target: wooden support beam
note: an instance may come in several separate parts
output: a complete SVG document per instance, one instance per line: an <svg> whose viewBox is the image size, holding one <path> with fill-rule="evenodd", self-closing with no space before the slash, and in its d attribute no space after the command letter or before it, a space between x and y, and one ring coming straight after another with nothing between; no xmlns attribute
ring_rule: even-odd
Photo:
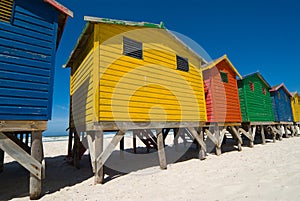
<svg viewBox="0 0 300 201"><path fill-rule="evenodd" d="M230 132L233 137L234 135L237 140L238 142L238 151L242 151L242 144L243 142L241 137L237 130L233 125L231 128L230 126Z"/></svg>
<svg viewBox="0 0 300 201"><path fill-rule="evenodd" d="M125 146L125 142L124 135L120 142L120 158L123 159L124 159L124 154Z"/></svg>
<svg viewBox="0 0 300 201"><path fill-rule="evenodd" d="M284 130L286 139L287 138L289 138L288 129L287 130L287 125L284 125Z"/></svg>
<svg viewBox="0 0 300 201"><path fill-rule="evenodd" d="M101 156L105 153L103 152L104 146L104 139L103 132L101 129L97 131L95 131L94 148L94 157L96 161L95 162L95 174L94 183L97 184L103 184L104 180L104 172L103 168L104 164L107 159L109 156L105 155L106 158L101 158ZM108 150L110 151L109 155L111 154L113 150ZM120 141L122 136L119 137ZM115 135L113 139L114 141L115 137Z"/></svg>
<svg viewBox="0 0 300 201"><path fill-rule="evenodd" d="M221 148L222 144L226 131L226 129L222 129L221 133L220 130L219 126L215 126L214 129L214 135L207 129L205 129L205 132L207 135L212 141L215 144L216 148L216 155L221 155Z"/></svg>
<svg viewBox="0 0 300 201"><path fill-rule="evenodd" d="M139 132L139 130L133 130L133 147L135 155L137 152L137 147L136 140L137 132Z"/></svg>
<svg viewBox="0 0 300 201"><path fill-rule="evenodd" d="M73 133L73 128L69 128L69 131L68 144L67 156L70 157L72 157L72 148L73 144L72 146L73 142L73 135L74 131Z"/></svg>
<svg viewBox="0 0 300 201"><path fill-rule="evenodd" d="M220 137L221 137L220 134L220 130L219 126L215 126L214 129L214 133L216 140L217 144L216 142L216 155L219 156L220 156L222 151L221 152Z"/></svg>
<svg viewBox="0 0 300 201"><path fill-rule="evenodd" d="M199 154L199 157L202 157L199 159L204 160L206 157L206 145L203 140L204 139L203 136L203 132L201 132L198 134L196 130L194 129L196 128L190 127L187 128L188 130L196 140L200 146L201 152L201 154Z"/></svg>
<svg viewBox="0 0 300 201"><path fill-rule="evenodd" d="M4 152L1 148L0 150L0 173L3 172L4 166Z"/></svg>
<svg viewBox="0 0 300 201"><path fill-rule="evenodd" d="M97 157L96 164L95 182L96 184L103 183L103 166L106 161L109 157L115 148L124 136L124 135L126 131L124 131L120 130L113 138L104 151L103 150L103 132L99 132L99 131L96 132L95 143L95 152Z"/></svg>
<svg viewBox="0 0 300 201"><path fill-rule="evenodd" d="M273 143L276 143L276 139L277 129L276 130L275 126L268 126L267 129L271 132L273 140Z"/></svg>
<svg viewBox="0 0 300 201"><path fill-rule="evenodd" d="M204 160L206 157L206 149L203 148L205 147L203 147L198 143L199 152L198 157L200 160ZM204 133L202 129L202 128L199 127L198 130L198 132L200 140L202 140L204 144L204 142Z"/></svg>
<svg viewBox="0 0 300 201"><path fill-rule="evenodd" d="M73 162L74 166L78 169L80 168L80 137L78 133L77 132L76 130L74 133L74 138L73 153Z"/></svg>
<svg viewBox="0 0 300 201"><path fill-rule="evenodd" d="M250 147L252 148L254 144L254 139L252 135L252 131L250 132L249 133L250 130L247 132L242 128L240 128L239 127L238 132L244 134L250 141ZM248 129L252 129L251 128L251 126L249 126Z"/></svg>
<svg viewBox="0 0 300 201"><path fill-rule="evenodd" d="M7 136L0 132L0 149L1 149L13 158L19 163L36 177L39 179L41 179L41 172L42 166L40 162L32 157L25 151L7 137Z"/></svg>
<svg viewBox="0 0 300 201"><path fill-rule="evenodd" d="M40 131L34 131L36 132L32 132L32 137L31 154L32 158L33 158L39 162L40 166L43 159L43 153L42 136L42 132ZM31 173L30 176L30 190L29 188L30 194L30 199L39 199L41 194L42 185L41 178L36 177L36 175ZM42 172L43 171L39 172L42 173Z"/></svg>
<svg viewBox="0 0 300 201"><path fill-rule="evenodd" d="M178 144L179 132L179 128L175 128L173 129L174 135L174 143L175 151L178 151Z"/></svg>
<svg viewBox="0 0 300 201"><path fill-rule="evenodd" d="M167 164L165 152L164 145L164 138L162 129L158 129L160 130L157 130L157 140L158 150L158 154L160 166L160 168L164 170L165 169L167 169Z"/></svg>
<svg viewBox="0 0 300 201"><path fill-rule="evenodd" d="M93 131L87 131L87 139L88 145L89 155L91 160L92 170L93 168L93 172L94 174L96 170L95 169L96 164L95 151L95 132Z"/></svg>
<svg viewBox="0 0 300 201"><path fill-rule="evenodd" d="M262 144L265 145L266 143L265 135L264 131L264 127L262 124L260 127L262 142Z"/></svg>

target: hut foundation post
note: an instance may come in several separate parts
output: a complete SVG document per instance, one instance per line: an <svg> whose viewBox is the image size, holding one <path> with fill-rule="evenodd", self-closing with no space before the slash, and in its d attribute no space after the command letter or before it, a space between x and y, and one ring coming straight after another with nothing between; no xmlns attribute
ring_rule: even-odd
<svg viewBox="0 0 300 201"><path fill-rule="evenodd" d="M32 136L31 155L31 156L39 162L41 163L43 159L43 153L42 136L42 132L40 131L35 131L37 132L32 132L31 136ZM30 174L30 199L39 199L41 194L42 184L41 179L40 179L35 175L31 173Z"/></svg>
<svg viewBox="0 0 300 201"><path fill-rule="evenodd" d="M163 133L162 129L160 129L156 131L157 133L157 138L158 152L160 167L162 169L167 169L167 164L165 152L164 145L164 140Z"/></svg>
<svg viewBox="0 0 300 201"><path fill-rule="evenodd" d="M179 129L177 128L175 128L173 129L174 133L174 143L175 151L176 151L180 150L178 148L178 143L179 133Z"/></svg>
<svg viewBox="0 0 300 201"><path fill-rule="evenodd" d="M134 153L136 154L137 153L137 149L136 138L137 134L135 133L139 131L136 130L133 130L133 145Z"/></svg>
<svg viewBox="0 0 300 201"><path fill-rule="evenodd" d="M1 148L0 150L0 173L3 172L4 164L4 152Z"/></svg>
<svg viewBox="0 0 300 201"><path fill-rule="evenodd" d="M102 130L100 130L93 132L95 133L94 148L94 157L96 161L95 162L95 178L94 183L97 184L103 184L104 180L104 173L103 168L104 162L101 164L100 165L98 161L98 157L100 157L103 152L103 132Z"/></svg>
<svg viewBox="0 0 300 201"><path fill-rule="evenodd" d="M73 128L69 128L69 132L68 143L68 147L67 154L68 152L68 157L72 157L72 150L73 136Z"/></svg>
<svg viewBox="0 0 300 201"><path fill-rule="evenodd" d="M287 138L289 138L288 130L287 125L284 125L284 130L286 139Z"/></svg>
<svg viewBox="0 0 300 201"><path fill-rule="evenodd" d="M268 126L267 129L272 135L273 141L273 143L276 143L276 132L277 134L276 128L272 126Z"/></svg>
<svg viewBox="0 0 300 201"><path fill-rule="evenodd" d="M190 133L191 133L194 138L198 143L200 147L199 159L202 160L204 160L206 157L206 143L205 145L203 138L204 140L204 135L202 129L203 128L198 128L198 133L193 127L189 127L187 128Z"/></svg>
<svg viewBox="0 0 300 201"><path fill-rule="evenodd" d="M77 132L76 130L74 133L74 138L73 153L73 164L78 170L80 167L80 137L78 133Z"/></svg>
<svg viewBox="0 0 300 201"><path fill-rule="evenodd" d="M253 126L253 128L250 124L248 128L249 128L249 135L251 136L250 143L250 147L253 148L254 147L254 143L256 130L256 126Z"/></svg>
<svg viewBox="0 0 300 201"><path fill-rule="evenodd" d="M206 151L198 142L199 152L198 158L201 160L204 160L206 157ZM201 127L200 129L199 127L198 131L199 135L199 139L203 141L204 144L204 133Z"/></svg>
<svg viewBox="0 0 300 201"><path fill-rule="evenodd" d="M279 141L282 141L283 135L283 133L281 125L278 125L277 128L279 137Z"/></svg>
<svg viewBox="0 0 300 201"><path fill-rule="evenodd" d="M262 124L260 127L261 132L262 144L265 145L266 143L265 135L264 131L264 127Z"/></svg>
<svg viewBox="0 0 300 201"><path fill-rule="evenodd" d="M220 144L220 130L219 126L215 126L214 132L216 140L217 140L216 147L216 155L219 156L220 156L222 152L221 150L221 146L222 142Z"/></svg>
<svg viewBox="0 0 300 201"><path fill-rule="evenodd" d="M295 130L295 126L293 125L291 125L290 129L291 127L291 133L292 137L294 137L296 133Z"/></svg>
<svg viewBox="0 0 300 201"><path fill-rule="evenodd" d="M241 137L239 133L238 134L238 129L233 126L231 127L230 128L231 134L236 137L238 144L238 151L242 151L242 144L243 142Z"/></svg>
<svg viewBox="0 0 300 201"><path fill-rule="evenodd" d="M95 136L95 153L96 159L95 170L95 184L103 184L104 180L104 176L103 167L105 163L116 147L120 142L122 138L123 138L126 131L119 130L117 134L115 135L111 141L107 146L105 150L103 148L103 131L101 130L97 130Z"/></svg>
<svg viewBox="0 0 300 201"><path fill-rule="evenodd" d="M120 142L120 158L123 159L124 159L124 154L125 146L125 142L124 135Z"/></svg>

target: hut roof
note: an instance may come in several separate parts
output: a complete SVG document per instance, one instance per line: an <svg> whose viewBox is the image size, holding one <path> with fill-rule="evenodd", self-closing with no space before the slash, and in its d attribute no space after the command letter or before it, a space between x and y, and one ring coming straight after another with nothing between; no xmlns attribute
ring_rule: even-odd
<svg viewBox="0 0 300 201"><path fill-rule="evenodd" d="M271 88L270 84L266 81L260 73L259 71L257 72L256 72L243 76L242 80L243 79L245 79L253 76L256 75L263 81L261 82L264 82L266 86L267 86L270 90Z"/></svg>
<svg viewBox="0 0 300 201"><path fill-rule="evenodd" d="M270 92L274 92L280 90L278 89L283 88L290 97L294 96L288 91L289 90L285 87L284 83L281 83L281 84L274 86L270 89Z"/></svg>
<svg viewBox="0 0 300 201"><path fill-rule="evenodd" d="M228 58L226 54L221 57L208 63L203 65L202 68L203 66L203 71L207 70L212 68L222 61L226 61L229 65L229 66L240 79L242 79L242 77L237 70L233 65L229 59Z"/></svg>
<svg viewBox="0 0 300 201"><path fill-rule="evenodd" d="M45 0L43 1L49 4L59 11L60 13L58 20L58 29L56 45L58 47L60 40L62 36L62 34L68 18L69 16L72 17L74 16L72 11L67 8L61 4L54 0Z"/></svg>
<svg viewBox="0 0 300 201"><path fill-rule="evenodd" d="M185 48L187 48L190 53L199 58L202 62L207 63L204 59L187 45L175 35L167 29L162 21L160 24L156 24L147 22L137 22L120 20L104 18L85 16L84 19L87 23L78 40L74 48L65 65L63 65L63 69L71 66L73 62L80 53L82 48L84 47L89 37L92 34L93 30L93 26L91 26L95 23L100 23L113 24L127 26L143 27L148 28L153 28L165 30L167 33L177 41L181 43Z"/></svg>

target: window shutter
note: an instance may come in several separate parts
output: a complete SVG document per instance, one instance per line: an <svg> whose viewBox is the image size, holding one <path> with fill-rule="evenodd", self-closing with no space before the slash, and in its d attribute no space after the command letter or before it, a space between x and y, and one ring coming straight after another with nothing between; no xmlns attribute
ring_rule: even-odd
<svg viewBox="0 0 300 201"><path fill-rule="evenodd" d="M188 59L186 58L181 57L177 55L176 56L177 66L177 70L182 70L180 71L188 72L189 70L189 66Z"/></svg>
<svg viewBox="0 0 300 201"><path fill-rule="evenodd" d="M123 37L123 53L124 55L139 59L141 59L143 58L142 43L128 38L127 37Z"/></svg>
<svg viewBox="0 0 300 201"><path fill-rule="evenodd" d="M0 21L5 22L9 22L11 21L13 6L14 0L0 0Z"/></svg>

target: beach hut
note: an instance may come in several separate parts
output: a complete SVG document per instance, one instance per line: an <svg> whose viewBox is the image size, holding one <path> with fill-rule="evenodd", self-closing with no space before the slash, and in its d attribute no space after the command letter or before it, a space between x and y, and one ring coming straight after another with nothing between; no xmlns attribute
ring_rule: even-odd
<svg viewBox="0 0 300 201"><path fill-rule="evenodd" d="M184 128L194 136L204 152L205 146L202 139L194 128L199 126L206 121L206 111L201 66L206 62L174 35L166 29L163 23L157 24L142 22L134 22L91 17L85 17L87 23L80 37L65 66L71 68L71 95L70 138L74 135L75 141L73 151L73 156L76 162L78 142L78 134L87 132L87 137L92 136L88 142L88 146L91 152L91 160L97 183L102 183L103 179L102 166L115 147L123 138L125 131L133 130L134 135L147 135L147 139L153 139L158 149L161 168L166 168L164 152L163 137L167 135L166 129ZM117 131L107 149L103 151L103 131ZM151 129L156 129L156 137L152 133ZM69 144L69 153L72 146L70 140Z"/></svg>
<svg viewBox="0 0 300 201"><path fill-rule="evenodd" d="M275 86L270 89L271 96L273 108L274 113L275 121L283 126L284 126L285 133L288 138L288 129L292 130L292 126L294 121L293 118L292 108L291 103L292 95L288 90L283 83L282 84Z"/></svg>
<svg viewBox="0 0 300 201"><path fill-rule="evenodd" d="M203 66L203 77L204 81L205 93L207 116L207 122L210 127L215 131L215 136L211 135L210 130L205 130L209 137L214 138L212 141L216 142L216 148L217 154L220 154L220 150L223 138L222 133L224 136L226 129L234 129L234 132L230 132L238 137L239 147L241 147L242 139L241 141L240 135L237 134L235 126L240 126L242 121L239 98L237 82L237 77L242 79L242 77L238 72L226 55L225 55ZM225 132L221 132L221 138L219 132L220 130Z"/></svg>
<svg viewBox="0 0 300 201"><path fill-rule="evenodd" d="M291 103L293 115L294 122L299 123L300 121L300 97L298 93L299 92L293 92L292 94Z"/></svg>
<svg viewBox="0 0 300 201"><path fill-rule="evenodd" d="M271 88L267 81L265 80L259 72L257 72L244 76L243 79L238 80L238 86L240 102L240 106L242 115L243 127L247 132L241 130L250 140L251 143L250 146L253 146L254 138L257 130L259 129L262 136L263 143L265 143L264 134L265 126L271 125L274 121L274 116L270 94L269 89Z"/></svg>
<svg viewBox="0 0 300 201"><path fill-rule="evenodd" d="M0 107L0 171L3 171L3 163L4 151L15 159L31 173L30 184L30 198L38 198L41 192L42 164L42 133L47 127L47 122L51 117L55 56L68 16L73 16L72 12L54 0L2 0L0 3ZM29 138L31 135L31 144Z"/></svg>
<svg viewBox="0 0 300 201"><path fill-rule="evenodd" d="M298 92L293 92L292 95L291 104L292 108L293 116L295 127L295 132L298 136L300 133L300 128L299 130L300 122L300 97Z"/></svg>

